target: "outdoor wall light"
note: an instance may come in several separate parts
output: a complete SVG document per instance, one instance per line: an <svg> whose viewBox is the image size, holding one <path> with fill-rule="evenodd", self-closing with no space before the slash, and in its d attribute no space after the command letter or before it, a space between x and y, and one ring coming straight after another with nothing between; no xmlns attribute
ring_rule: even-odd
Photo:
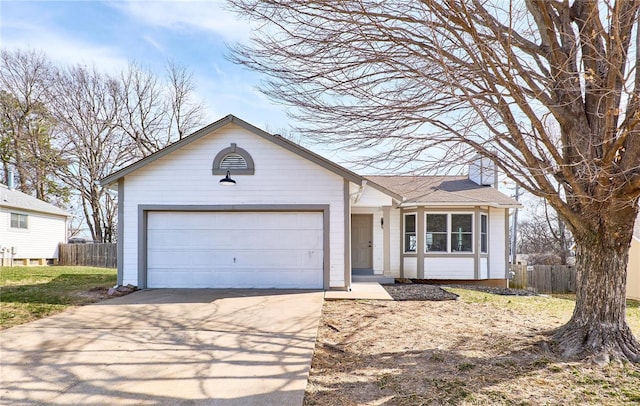
<svg viewBox="0 0 640 406"><path fill-rule="evenodd" d="M236 181L231 178L230 175L230 171L227 171L225 178L221 179L219 182L220 185L227 186L232 186L236 185Z"/></svg>

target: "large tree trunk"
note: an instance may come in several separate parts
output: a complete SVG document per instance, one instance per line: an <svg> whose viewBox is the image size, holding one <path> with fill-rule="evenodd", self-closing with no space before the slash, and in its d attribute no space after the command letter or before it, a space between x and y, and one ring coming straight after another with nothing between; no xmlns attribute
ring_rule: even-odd
<svg viewBox="0 0 640 406"><path fill-rule="evenodd" d="M626 280L629 251L634 219L628 212L615 219L615 224L606 224L608 231L595 232L585 236L576 235L577 257L577 271L576 304L573 315L568 323L556 331L554 339L563 356L570 358L590 358L601 365L613 360L640 362L640 345L626 323ZM616 227L618 232L612 233L611 226ZM620 217L629 218L625 220Z"/></svg>

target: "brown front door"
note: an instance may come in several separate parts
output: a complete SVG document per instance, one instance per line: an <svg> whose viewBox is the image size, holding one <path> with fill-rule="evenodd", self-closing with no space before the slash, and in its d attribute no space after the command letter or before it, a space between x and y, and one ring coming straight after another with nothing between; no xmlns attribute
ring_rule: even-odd
<svg viewBox="0 0 640 406"><path fill-rule="evenodd" d="M351 248L352 268L357 269L372 269L372 256L373 252L372 248L373 220L373 216L368 214L352 214L351 233L352 237Z"/></svg>

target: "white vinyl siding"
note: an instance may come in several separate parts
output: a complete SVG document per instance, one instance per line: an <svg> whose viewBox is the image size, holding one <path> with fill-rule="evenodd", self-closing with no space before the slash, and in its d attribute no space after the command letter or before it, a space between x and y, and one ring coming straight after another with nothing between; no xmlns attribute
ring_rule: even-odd
<svg viewBox="0 0 640 406"><path fill-rule="evenodd" d="M489 277L488 272L488 259L486 258L480 258L480 279L486 279Z"/></svg>
<svg viewBox="0 0 640 406"><path fill-rule="evenodd" d="M474 258L442 257L431 257L427 256L424 260L425 279L475 279L474 274Z"/></svg>
<svg viewBox="0 0 640 406"><path fill-rule="evenodd" d="M324 248L330 251L330 287L345 287L344 238L344 178L238 126L228 125L211 136L205 136L169 154L126 176L124 183L124 220L123 283L138 284L138 205L231 205L235 206L250 205L329 205L329 246ZM223 149L228 147L233 142L250 153L256 168L255 175L233 177L238 183L233 187L225 187L218 184L220 176L211 174L212 159Z"/></svg>
<svg viewBox="0 0 640 406"><path fill-rule="evenodd" d="M489 208L489 234L490 238L489 247L489 277L492 279L498 279L506 278L507 263L506 260L506 244L505 223L507 219L505 209Z"/></svg>
<svg viewBox="0 0 640 406"><path fill-rule="evenodd" d="M415 257L406 257L404 258L403 259L403 264L404 278L417 278L417 258Z"/></svg>
<svg viewBox="0 0 640 406"><path fill-rule="evenodd" d="M16 254L14 256L15 259L54 259L58 258L58 244L66 242L66 217L35 212L25 212L19 213L27 216L28 228L15 228L11 226L11 213L17 213L11 209L2 208L0 211L0 218L3 225L0 229L0 246L10 248L15 247Z"/></svg>

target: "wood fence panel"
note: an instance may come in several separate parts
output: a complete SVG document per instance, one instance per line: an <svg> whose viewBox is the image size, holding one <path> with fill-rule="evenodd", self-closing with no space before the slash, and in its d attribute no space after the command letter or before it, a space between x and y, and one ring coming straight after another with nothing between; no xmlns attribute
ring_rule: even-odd
<svg viewBox="0 0 640 406"><path fill-rule="evenodd" d="M514 273L513 278L509 282L509 287L516 289L527 289L527 266L525 265L515 264L517 265L511 265L510 271Z"/></svg>
<svg viewBox="0 0 640 406"><path fill-rule="evenodd" d="M59 265L82 266L88 266L108 268L117 268L117 243L97 243L93 244L59 244Z"/></svg>
<svg viewBox="0 0 640 406"><path fill-rule="evenodd" d="M517 289L526 289L531 290L537 293L547 294L558 293L571 293L575 292L576 280L576 272L575 267L563 265L535 265L531 266L521 265L511 265L510 270L514 273L514 277L510 282L510 287Z"/></svg>

